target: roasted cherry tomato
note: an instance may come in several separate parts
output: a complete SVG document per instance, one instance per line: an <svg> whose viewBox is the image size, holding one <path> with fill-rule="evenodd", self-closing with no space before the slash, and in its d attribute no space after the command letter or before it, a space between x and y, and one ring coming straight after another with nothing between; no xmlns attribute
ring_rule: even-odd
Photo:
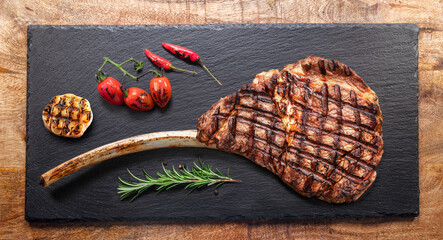
<svg viewBox="0 0 443 240"><path fill-rule="evenodd" d="M151 97L147 92L142 89L135 87L131 87L125 91L125 94L124 101L128 107L138 111L147 111L153 109L154 105L154 103Z"/></svg>
<svg viewBox="0 0 443 240"><path fill-rule="evenodd" d="M123 93L121 89L121 85L120 82L115 79L111 77L106 77L102 82L101 80L97 86L97 87L99 94L108 102L114 105L122 105L124 101Z"/></svg>
<svg viewBox="0 0 443 240"><path fill-rule="evenodd" d="M157 105L162 108L166 106L170 99L172 94L172 90L171 85L167 77L159 75L157 71L152 71L156 76L151 80L150 85L150 91L153 99L156 104Z"/></svg>

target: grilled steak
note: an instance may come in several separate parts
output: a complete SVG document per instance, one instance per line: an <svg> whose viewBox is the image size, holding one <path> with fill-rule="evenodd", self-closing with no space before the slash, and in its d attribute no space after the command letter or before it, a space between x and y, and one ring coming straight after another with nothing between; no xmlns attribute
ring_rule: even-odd
<svg viewBox="0 0 443 240"><path fill-rule="evenodd" d="M382 125L382 116L377 96L355 72L342 63L317 57L309 57L294 64L287 65L282 71L272 70L258 74L252 84L247 84L233 94L221 99L199 118L197 125L198 139L207 144L215 144L221 150L241 155L276 174L285 183L302 195L336 203L356 201L376 179L376 168L383 154Z"/></svg>

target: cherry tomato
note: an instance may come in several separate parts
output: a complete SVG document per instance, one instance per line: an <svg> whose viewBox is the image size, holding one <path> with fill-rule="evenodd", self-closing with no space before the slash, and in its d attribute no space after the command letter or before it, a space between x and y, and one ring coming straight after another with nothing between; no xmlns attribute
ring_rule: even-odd
<svg viewBox="0 0 443 240"><path fill-rule="evenodd" d="M151 80L150 85L150 90L153 99L156 104L157 105L162 108L166 106L170 99L172 94L172 90L171 85L167 77L163 76L158 76L160 77L155 77Z"/></svg>
<svg viewBox="0 0 443 240"><path fill-rule="evenodd" d="M155 106L153 101L151 97L147 92L142 89L134 87L130 87L132 88L127 89L125 93L124 101L128 107L138 111L146 111L151 110Z"/></svg>
<svg viewBox="0 0 443 240"><path fill-rule="evenodd" d="M120 87L121 86L120 82L115 79L111 77L107 77L97 85L97 88L100 95L108 102L114 105L122 105L124 101L123 93Z"/></svg>

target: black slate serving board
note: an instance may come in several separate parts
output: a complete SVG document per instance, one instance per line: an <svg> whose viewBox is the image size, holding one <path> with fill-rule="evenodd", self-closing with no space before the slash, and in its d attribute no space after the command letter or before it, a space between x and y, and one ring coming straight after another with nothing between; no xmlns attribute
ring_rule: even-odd
<svg viewBox="0 0 443 240"><path fill-rule="evenodd" d="M274 25L142 26L28 26L28 67L26 193L25 213L27 221L94 221L175 220L280 219L397 216L419 216L418 157L418 113L417 48L418 26L409 24L377 25L280 24ZM132 154L107 161L74 174L45 189L38 184L40 175L60 163L96 147L124 138L144 133L168 130L195 129L197 118L220 98L233 92L246 83L250 83L256 74L273 68L282 69L284 65L295 62L311 54L341 61L356 71L379 96L384 119L383 127L385 152L378 168L378 176L374 184L358 201L348 204L332 204L300 196L284 184L273 174L242 157L215 150L186 148L157 150ZM117 62L133 57L145 61L145 72L153 67L143 54L144 47L171 60L176 67L199 71L197 76L175 72L167 73L173 87L173 98L165 109L157 108L149 112L136 112L124 106L114 106L107 103L97 93L95 77L96 70L102 63L102 57L106 56ZM219 187L219 195L214 195L214 186L199 190L188 195L186 190L176 189L158 194L148 191L132 203L120 200L116 190L118 183L117 176L130 180L127 169L142 177L141 169L145 168L151 174L161 170L160 163L167 160L168 166L191 163L199 158L225 172L230 168L231 177L243 180L241 184L227 184ZM81 139L71 139L55 136L44 128L41 118L41 111L53 96L70 92L90 100L95 120ZM197 65L188 64L172 56L161 47L162 42L176 43L190 48L201 54L203 60L224 85L220 86ZM149 77L137 82L125 77L125 85L148 89ZM104 69L108 74L122 81L121 72L109 66Z"/></svg>

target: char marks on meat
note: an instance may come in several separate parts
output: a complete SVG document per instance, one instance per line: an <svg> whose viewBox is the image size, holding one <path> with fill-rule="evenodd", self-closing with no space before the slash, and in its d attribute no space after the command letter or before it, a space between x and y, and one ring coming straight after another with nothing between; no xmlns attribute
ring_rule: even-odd
<svg viewBox="0 0 443 240"><path fill-rule="evenodd" d="M379 163L383 153L382 126L382 116L377 96L353 70L339 62L318 57L309 57L294 64L287 65L282 71L272 70L258 74L252 84L246 84L235 93L221 99L199 118L197 126L199 140L208 144L216 144L220 150L241 155L276 174L285 183L302 195L309 197L316 197L329 202L338 203L355 201L366 191L376 178L376 168Z"/></svg>

